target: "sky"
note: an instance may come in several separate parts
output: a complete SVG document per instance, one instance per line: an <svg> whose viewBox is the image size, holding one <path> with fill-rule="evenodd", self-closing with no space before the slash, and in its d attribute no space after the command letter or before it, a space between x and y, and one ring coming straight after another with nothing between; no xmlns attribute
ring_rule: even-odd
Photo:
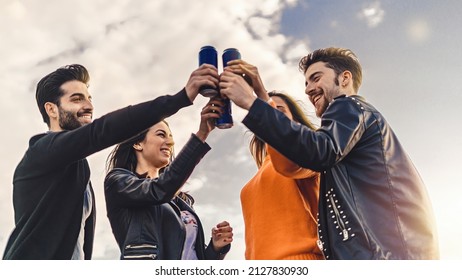
<svg viewBox="0 0 462 280"><path fill-rule="evenodd" d="M93 97L95 119L113 110L168 94L174 94L184 87L190 75L198 66L198 50L205 45L214 45L220 53L230 47L239 49L243 59L258 67L267 90L282 90L297 98L313 122L320 123L304 92L304 76L298 69L298 62L301 57L318 48L333 46L349 48L356 53L363 67L363 85L358 92L383 113L412 159L427 186L437 222L442 259L461 259L462 246L458 237L462 236L462 176L460 160L462 156L462 133L458 124L461 119L458 112L461 103L462 41L460 34L462 2L457 0L439 1L424 0L376 1L267 0L263 1L229 0L219 1L207 0L187 1L173 0L143 1L115 0L94 0L84 1L54 0L40 1L0 0L0 119L3 132L0 142L0 249L2 253L14 225L12 198L12 181L14 169L26 150L30 137L47 130L35 102L35 86L40 78L62 66L74 63L84 64L89 70L91 77L89 90ZM233 105L234 128L213 130L207 141L212 149L201 161L183 188L196 198L195 208L204 226L206 238L210 238L211 227L226 219L233 226L235 237L227 259L244 260L244 228L239 195L241 189L257 170L248 149L251 133L241 122L247 112ZM119 259L119 252L106 215L103 188L105 161L113 146L88 157L97 204L97 223L93 259ZM169 119L178 152L192 133L198 132L201 110L208 100L199 96L192 106L182 109Z"/></svg>

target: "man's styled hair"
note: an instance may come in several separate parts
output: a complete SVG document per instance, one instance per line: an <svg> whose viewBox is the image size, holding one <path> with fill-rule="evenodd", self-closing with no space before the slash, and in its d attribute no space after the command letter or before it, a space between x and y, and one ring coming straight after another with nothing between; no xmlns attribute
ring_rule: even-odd
<svg viewBox="0 0 462 280"><path fill-rule="evenodd" d="M316 50L301 59L299 63L299 69L305 74L309 66L317 62L325 62L327 67L333 69L337 76L346 70L351 72L353 77L353 88L357 93L362 81L362 68L357 57L351 50L342 48L330 47Z"/></svg>
<svg viewBox="0 0 462 280"><path fill-rule="evenodd" d="M50 102L55 104L59 106L60 104L59 100L63 93L60 87L66 82L76 80L84 83L88 85L90 78L89 74L87 70L84 66L77 64L73 64L71 65L67 65L58 69L42 78L37 84L36 95L36 100L41 114L44 122L50 127L50 120L44 106L45 103Z"/></svg>

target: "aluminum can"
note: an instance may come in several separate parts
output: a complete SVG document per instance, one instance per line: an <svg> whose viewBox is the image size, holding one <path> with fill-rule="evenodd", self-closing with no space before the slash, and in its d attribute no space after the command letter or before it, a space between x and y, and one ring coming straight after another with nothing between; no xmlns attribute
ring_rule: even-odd
<svg viewBox="0 0 462 280"><path fill-rule="evenodd" d="M241 55L239 51L235 48L228 48L223 51L222 59L223 61L223 67L226 67L228 62L232 60L239 59L241 59Z"/></svg>
<svg viewBox="0 0 462 280"><path fill-rule="evenodd" d="M213 65L217 68L218 68L218 62L217 53L216 49L212 46L204 46L200 49L199 54L199 66L205 63ZM219 93L217 88L209 86L203 86L199 89L199 93L205 97L212 97L216 96Z"/></svg>
<svg viewBox="0 0 462 280"><path fill-rule="evenodd" d="M215 124L217 128L224 129L230 128L233 126L233 122L231 108L231 103L230 99L226 98L222 98L223 103L224 101L224 106L222 107L223 111L223 112L220 116L220 118L216 119Z"/></svg>
<svg viewBox="0 0 462 280"><path fill-rule="evenodd" d="M221 116L216 121L216 127L223 129L231 128L233 126L232 111L231 101L227 98L225 98L221 100L223 100L225 104L223 108L223 112ZM233 48L229 48L224 50L222 57L223 63L223 67L226 67L228 62L232 60L239 59L241 58L240 52L237 49Z"/></svg>

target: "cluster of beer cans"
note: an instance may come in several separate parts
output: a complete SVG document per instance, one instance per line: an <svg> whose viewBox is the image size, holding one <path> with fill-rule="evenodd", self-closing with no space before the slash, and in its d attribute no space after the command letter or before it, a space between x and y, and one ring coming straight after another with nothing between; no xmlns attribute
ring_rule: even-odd
<svg viewBox="0 0 462 280"><path fill-rule="evenodd" d="M216 49L212 46L205 46L200 49L199 54L199 66L203 64L209 64L213 65L218 69L218 54ZM222 98L224 103L223 112L220 118L216 119L216 127L223 129L230 128L233 126L233 122L231 108L231 104L230 100L226 98ZM228 48L223 51L222 57L223 67L225 67L229 61L239 59L241 59L241 55L239 51L235 48ZM208 86L204 86L200 88L200 94L206 97L219 97L219 90L220 89Z"/></svg>

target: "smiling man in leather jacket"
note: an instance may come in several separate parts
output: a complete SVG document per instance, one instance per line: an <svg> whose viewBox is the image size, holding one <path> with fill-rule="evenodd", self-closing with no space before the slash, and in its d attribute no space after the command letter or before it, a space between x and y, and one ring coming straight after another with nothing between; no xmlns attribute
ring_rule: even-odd
<svg viewBox="0 0 462 280"><path fill-rule="evenodd" d="M362 70L357 58L351 50L339 48L318 49L300 60L300 69L304 72L306 80L306 93L321 120L321 128L314 130L293 122L262 100L253 95L252 89L241 76L228 70L222 73L220 79L220 93L232 100L236 105L249 111L243 122L256 135L300 166L321 172L321 179L318 224L319 246L327 259L439 259L439 253L435 222L430 201L424 184L419 174L385 118L370 104L362 97L357 95L362 79ZM253 75L244 71L246 75Z"/></svg>

